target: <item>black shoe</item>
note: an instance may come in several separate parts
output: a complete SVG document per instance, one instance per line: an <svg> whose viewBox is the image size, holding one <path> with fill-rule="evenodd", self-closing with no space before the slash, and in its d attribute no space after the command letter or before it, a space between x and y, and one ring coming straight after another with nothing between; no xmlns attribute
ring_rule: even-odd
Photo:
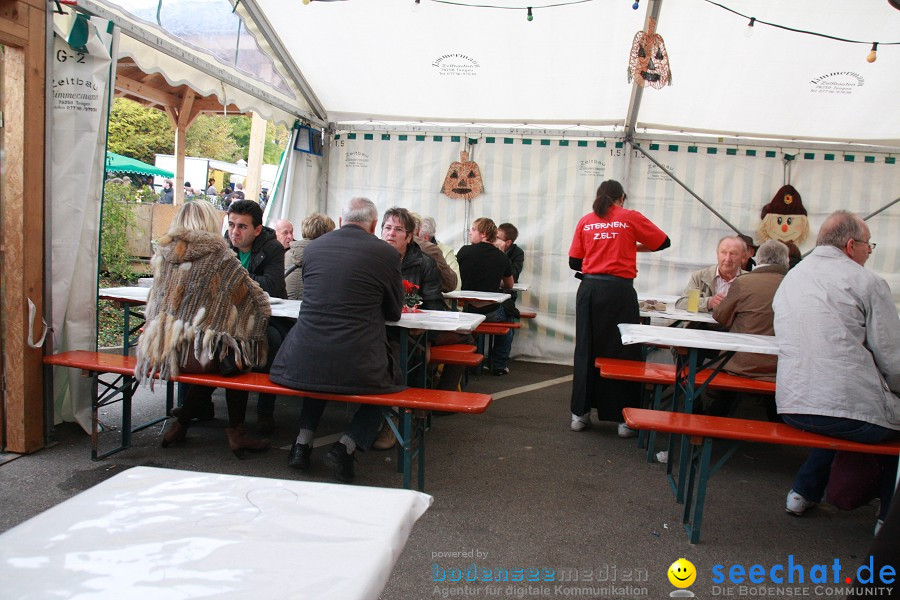
<svg viewBox="0 0 900 600"><path fill-rule="evenodd" d="M274 431L275 427L274 420L272 416L257 415L257 432L264 437L270 437Z"/></svg>
<svg viewBox="0 0 900 600"><path fill-rule="evenodd" d="M294 442L290 451L288 459L288 465L293 468L301 470L308 470L310 465L310 459L312 451L312 446L308 444L301 444Z"/></svg>
<svg viewBox="0 0 900 600"><path fill-rule="evenodd" d="M215 418L214 411L214 404L210 402L197 407L196 414L192 415L192 420L203 421L210 421ZM183 412L183 407L178 406L172 409L171 414L173 417L180 418Z"/></svg>
<svg viewBox="0 0 900 600"><path fill-rule="evenodd" d="M345 445L340 442L335 442L323 459L326 466L330 468L338 480L345 483L351 483L354 477L354 468L353 464L355 460L354 456L348 453Z"/></svg>

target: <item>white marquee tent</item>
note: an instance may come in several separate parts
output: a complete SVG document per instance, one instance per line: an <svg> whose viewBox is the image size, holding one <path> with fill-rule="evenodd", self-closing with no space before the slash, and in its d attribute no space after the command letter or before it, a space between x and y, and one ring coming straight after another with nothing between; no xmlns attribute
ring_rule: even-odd
<svg viewBox="0 0 900 600"><path fill-rule="evenodd" d="M879 244L868 266L886 278L900 301L900 204L900 167L895 163L900 150L900 12L886 0L846 2L807 0L641 0L635 11L630 0L533 3L533 20L526 19L527 2L498 1L489 9L476 1L352 0L343 1L227 0L80 0L79 6L118 25L120 55L127 54L144 68L282 122L301 121L326 130L324 156L287 151L266 218L290 218L296 223L316 209L337 218L343 201L358 194L372 198L382 210L396 204L436 218L440 240L461 247L468 220L482 215L517 224L527 261L521 279L532 286L518 304L536 309L539 317L518 335L513 353L532 359L563 362L571 359L576 286L565 260L576 220L589 210L597 184L615 177L625 185L630 206L647 214L671 236L672 249L639 258L638 290L649 293L680 294L690 271L713 262L715 240L735 230L754 235L762 208L785 182L799 189L813 233L801 248L809 251L824 216L840 207L871 216L872 239ZM673 84L659 89L636 87L627 78L628 57L635 34L653 17L666 45ZM486 192L467 204L439 194L444 174L463 149L480 165ZM224 65L198 47L242 44L230 55L244 57L250 33L272 68ZM223 9L242 20L238 36L212 16ZM873 42L878 42L876 62L866 61Z"/></svg>

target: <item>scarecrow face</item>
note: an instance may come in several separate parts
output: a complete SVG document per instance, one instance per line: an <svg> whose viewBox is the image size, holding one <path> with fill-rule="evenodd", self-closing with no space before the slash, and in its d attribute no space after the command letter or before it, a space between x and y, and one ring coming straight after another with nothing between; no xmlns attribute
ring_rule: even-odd
<svg viewBox="0 0 900 600"><path fill-rule="evenodd" d="M483 184L479 166L473 161L468 160L468 152L460 152L460 161L454 161L451 165L445 178L442 188L442 193L453 199L471 199L483 193Z"/></svg>
<svg viewBox="0 0 900 600"><path fill-rule="evenodd" d="M792 241L798 245L804 241L809 233L809 225L807 216L803 215L787 215L770 213L763 218L758 231L760 238L764 240L769 239L775 239L783 242Z"/></svg>
<svg viewBox="0 0 900 600"><path fill-rule="evenodd" d="M650 86L659 89L669 83L670 74L668 58L662 37L658 34L639 31L634 38L629 67L631 76L640 84L644 86Z"/></svg>

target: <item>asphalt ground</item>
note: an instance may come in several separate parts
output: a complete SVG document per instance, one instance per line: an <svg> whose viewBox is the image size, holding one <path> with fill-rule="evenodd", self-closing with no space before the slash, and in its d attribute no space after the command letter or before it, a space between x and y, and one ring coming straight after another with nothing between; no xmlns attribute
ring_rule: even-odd
<svg viewBox="0 0 900 600"><path fill-rule="evenodd" d="M468 390L495 394L495 401L484 415L457 415L435 418L427 435L426 490L435 502L415 526L382 596L384 600L462 597L543 598L661 598L676 590L666 574L673 562L682 557L693 563L698 577L689 589L698 597L790 596L833 598L844 597L845 581L865 561L875 521L876 504L845 512L824 504L798 519L784 512L785 496L806 453L805 449L770 445L744 445L710 480L700 544L691 545L681 524L681 506L676 503L665 478L665 464L649 463L633 439L618 439L614 423L597 423L582 433L569 430L571 367L512 361L509 376L484 375L470 380ZM6 530L121 471L139 465L276 478L333 482L321 459L351 413L347 405L331 404L322 421L311 470L305 474L286 467L287 452L295 435L300 406L295 398L278 398L272 450L239 461L226 448L224 396L220 389L215 396L217 419L191 427L185 445L161 449L161 424L134 434L131 448L99 461L90 460L90 440L76 424L57 425L53 447L0 464L0 531ZM401 487L401 475L397 473L395 451L359 453L354 485ZM141 387L135 400L134 423L162 414L165 396ZM794 564L793 583L774 583L770 577L772 566ZM754 564L765 571L762 583L738 582L741 568L747 574ZM485 570L508 572L510 581L484 581ZM118 423L120 407L105 408L102 421ZM746 406L740 416L764 418L760 406ZM336 564L335 574L352 577L352 565ZM101 446L114 443L118 431L101 434ZM252 398L247 425L252 432L256 417ZM823 569L827 567L827 583L816 582ZM835 584L835 560L842 570Z"/></svg>

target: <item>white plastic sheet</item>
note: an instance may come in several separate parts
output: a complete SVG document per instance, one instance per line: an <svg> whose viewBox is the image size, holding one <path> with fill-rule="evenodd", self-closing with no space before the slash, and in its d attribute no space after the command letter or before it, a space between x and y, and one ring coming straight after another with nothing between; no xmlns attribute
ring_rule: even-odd
<svg viewBox="0 0 900 600"><path fill-rule="evenodd" d="M433 497L416 491L340 485L136 467L113 477L0 535L0 574L4 598L107 598L111 599L254 598L345 600L378 598L414 524L430 505Z"/></svg>

